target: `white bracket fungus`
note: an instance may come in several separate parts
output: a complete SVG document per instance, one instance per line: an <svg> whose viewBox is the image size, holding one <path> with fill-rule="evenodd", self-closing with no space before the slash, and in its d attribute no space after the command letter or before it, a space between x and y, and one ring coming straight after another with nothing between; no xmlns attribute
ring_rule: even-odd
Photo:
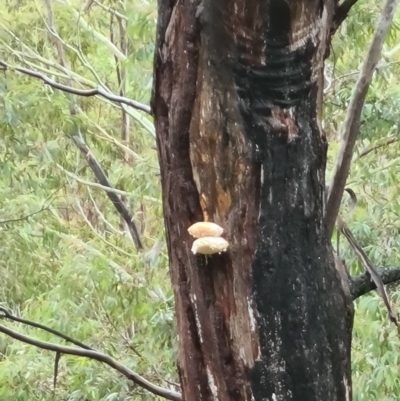
<svg viewBox="0 0 400 401"><path fill-rule="evenodd" d="M220 237L224 231L223 228L216 224L211 222L198 222L189 227L188 231L190 235L191 235L195 238L210 237Z"/></svg>
<svg viewBox="0 0 400 401"><path fill-rule="evenodd" d="M230 244L223 238L220 238L223 232L223 228L218 225L214 223L208 222L198 222L189 227L188 231L190 235L197 239L193 243L192 248L192 252L195 254L199 253L200 254L209 255L217 253L225 252Z"/></svg>
<svg viewBox="0 0 400 401"><path fill-rule="evenodd" d="M199 254L209 255L217 253L225 252L230 244L223 238L219 237L205 237L197 239L193 242L192 249L193 254L201 253Z"/></svg>

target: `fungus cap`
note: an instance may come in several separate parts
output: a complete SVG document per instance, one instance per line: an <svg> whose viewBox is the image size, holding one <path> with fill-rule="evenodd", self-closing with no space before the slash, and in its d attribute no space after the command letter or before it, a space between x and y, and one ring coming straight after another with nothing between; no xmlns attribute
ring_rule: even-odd
<svg viewBox="0 0 400 401"><path fill-rule="evenodd" d="M188 230L189 234L193 236L194 238L211 237L220 237L224 231L222 227L221 227L215 223L209 222L198 222L189 227Z"/></svg>
<svg viewBox="0 0 400 401"><path fill-rule="evenodd" d="M225 252L230 244L223 238L219 237L203 237L197 239L193 242L192 249L193 254L200 254L209 255L217 253Z"/></svg>

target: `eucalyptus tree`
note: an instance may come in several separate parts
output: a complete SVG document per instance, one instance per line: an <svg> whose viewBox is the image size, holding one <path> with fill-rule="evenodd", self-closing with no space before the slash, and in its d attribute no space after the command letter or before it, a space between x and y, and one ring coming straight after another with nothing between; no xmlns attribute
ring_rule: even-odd
<svg viewBox="0 0 400 401"><path fill-rule="evenodd" d="M321 126L321 115L324 80L324 60L329 53L332 36L345 18L355 1L315 0L243 0L221 1L204 0L187 2L159 2L152 109L154 114L161 171L164 211L172 282L174 287L179 341L179 369L184 400L350 400L352 396L351 384L351 343L353 314L352 299L346 272L339 259L335 260L330 241L343 193L360 120L361 107L395 9L396 1L387 0L372 44L349 105L349 111L342 130L342 142L331 186L325 191L325 174L327 155L327 141ZM227 251L210 255L191 254L193 240L187 230L190 225L201 221L211 221L223 227L229 246Z"/></svg>

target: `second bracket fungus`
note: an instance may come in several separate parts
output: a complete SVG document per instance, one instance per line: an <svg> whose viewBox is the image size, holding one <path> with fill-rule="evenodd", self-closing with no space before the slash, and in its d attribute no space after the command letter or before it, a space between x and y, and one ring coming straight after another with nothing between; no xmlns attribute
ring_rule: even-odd
<svg viewBox="0 0 400 401"><path fill-rule="evenodd" d="M217 253L225 252L230 244L223 238L219 237L204 237L196 239L193 243L192 250L194 254L201 253L199 254L209 255Z"/></svg>

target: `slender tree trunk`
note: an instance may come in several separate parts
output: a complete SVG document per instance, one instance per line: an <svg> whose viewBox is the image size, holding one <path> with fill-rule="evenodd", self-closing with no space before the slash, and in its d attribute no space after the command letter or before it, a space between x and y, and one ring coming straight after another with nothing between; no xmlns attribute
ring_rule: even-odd
<svg viewBox="0 0 400 401"><path fill-rule="evenodd" d="M319 126L319 110L324 57L335 4L329 0L159 0L159 13L155 59L155 75L152 105L156 125L171 276L175 295L179 350L178 363L184 401L209 400L342 401L351 400L350 350L351 346L352 303L336 269L328 236L323 220L326 152L327 144ZM191 254L192 239L187 230L192 223L206 220L215 222L225 229L224 236L230 244L227 253L206 256Z"/></svg>

